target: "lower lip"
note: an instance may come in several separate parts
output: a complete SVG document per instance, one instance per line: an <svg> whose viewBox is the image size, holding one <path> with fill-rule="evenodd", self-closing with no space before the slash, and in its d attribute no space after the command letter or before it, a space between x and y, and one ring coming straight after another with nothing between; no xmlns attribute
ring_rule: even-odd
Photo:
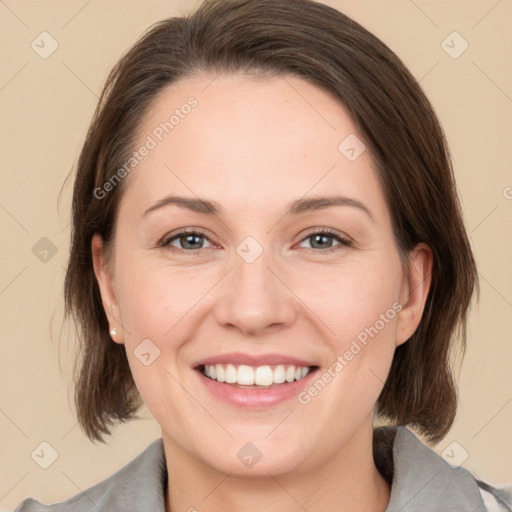
<svg viewBox="0 0 512 512"><path fill-rule="evenodd" d="M207 377L199 370L195 370L204 386L217 398L233 406L258 410L259 409L264 409L295 397L306 387L309 385L319 369L317 368L311 371L303 379L289 383L288 382L267 388L262 388L238 387L237 385L222 383Z"/></svg>

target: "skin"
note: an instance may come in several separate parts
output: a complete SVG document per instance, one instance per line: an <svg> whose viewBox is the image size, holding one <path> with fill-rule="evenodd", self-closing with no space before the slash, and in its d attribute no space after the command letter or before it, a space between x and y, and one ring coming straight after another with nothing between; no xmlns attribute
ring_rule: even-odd
<svg viewBox="0 0 512 512"><path fill-rule="evenodd" d="M409 278L404 272L394 238L390 213L368 148L354 161L349 161L337 148L350 133L363 140L345 108L329 94L300 78L289 76L262 80L240 75L197 75L167 87L155 100L138 130L140 143L192 95L199 103L131 172L119 207L113 249L107 258L99 235L92 242L95 270L110 325L118 330L112 342L124 344L137 389L161 427L169 476L166 510L296 511L301 506L311 512L324 510L385 511L391 491L374 464L372 454L372 424L375 405L389 371L395 348L408 340L419 324L430 285L432 257L429 247L421 243L410 255ZM360 333L398 302L403 309L305 406L295 398L261 411L241 410L218 400L202 385L192 364L202 358L229 352L287 354L311 361L326 371ZM287 204L301 197L340 195L362 202L371 214L352 206L333 206L296 215L284 215ZM224 210L219 216L198 213L170 204L144 216L145 211L168 194L218 201ZM171 248L159 246L160 239L180 232L182 228L196 228L206 235L190 248L175 237ZM254 238L264 251L253 263L247 263L235 250L248 235ZM161 353L150 366L142 365L133 352L148 337ZM249 441L258 447L263 457L250 468L239 461L237 451ZM327 228L352 242L346 246L333 237L319 246L311 235Z"/></svg>

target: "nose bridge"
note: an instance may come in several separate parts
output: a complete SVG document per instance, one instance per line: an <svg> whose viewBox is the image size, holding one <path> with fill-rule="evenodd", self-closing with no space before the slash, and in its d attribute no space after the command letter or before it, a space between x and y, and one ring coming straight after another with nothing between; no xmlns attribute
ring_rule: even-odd
<svg viewBox="0 0 512 512"><path fill-rule="evenodd" d="M218 321L224 324L234 325L246 333L256 334L270 326L290 324L295 316L295 306L293 302L293 295L275 274L278 264L272 256L272 249L263 247L254 237L246 237L235 249L233 256L233 268L225 285L223 296L218 302L216 311Z"/></svg>

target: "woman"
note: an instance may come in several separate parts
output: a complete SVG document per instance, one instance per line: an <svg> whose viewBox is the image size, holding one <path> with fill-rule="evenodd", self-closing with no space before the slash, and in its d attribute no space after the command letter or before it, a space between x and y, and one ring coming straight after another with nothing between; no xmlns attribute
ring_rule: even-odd
<svg viewBox="0 0 512 512"><path fill-rule="evenodd" d="M28 498L16 509L20 512L32 510L241 510L462 511L511 510L510 494L477 480L466 469L451 467L405 428L406 424L436 443L452 426L456 410L456 392L448 360L454 345L464 346L466 317L477 281L475 263L463 224L445 138L430 103L399 59L377 38L338 11L308 0L207 1L189 18L172 18L156 24L118 63L108 79L79 160L74 190L72 246L65 287L68 313L78 321L82 349L76 392L79 421L91 440L102 440L116 422L132 419L143 401L162 427L162 437L113 476L65 502L48 508ZM389 426L373 428L376 417L386 420Z"/></svg>

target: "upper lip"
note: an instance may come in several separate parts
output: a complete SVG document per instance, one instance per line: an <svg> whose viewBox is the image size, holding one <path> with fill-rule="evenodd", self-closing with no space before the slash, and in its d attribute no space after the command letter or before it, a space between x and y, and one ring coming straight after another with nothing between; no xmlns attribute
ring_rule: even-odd
<svg viewBox="0 0 512 512"><path fill-rule="evenodd" d="M202 359L193 364L194 369L195 368L206 365L223 364L247 365L255 367L267 365L291 365L305 367L316 366L312 363L295 357L279 354L264 354L254 355L242 353L227 353L217 355Z"/></svg>

